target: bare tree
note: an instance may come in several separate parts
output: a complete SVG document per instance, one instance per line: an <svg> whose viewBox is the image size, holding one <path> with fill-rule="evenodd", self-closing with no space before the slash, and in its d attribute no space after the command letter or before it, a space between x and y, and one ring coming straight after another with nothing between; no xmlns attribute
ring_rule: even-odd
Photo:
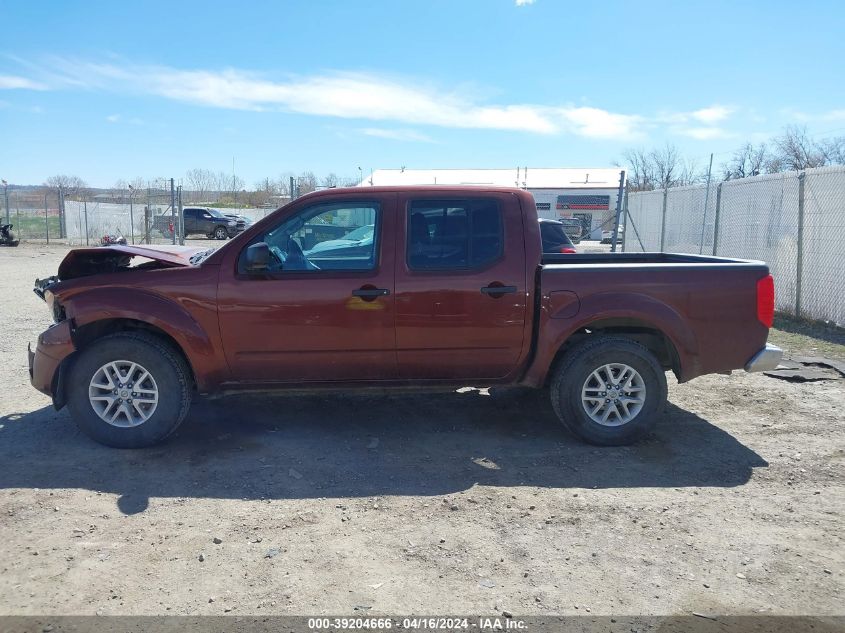
<svg viewBox="0 0 845 633"><path fill-rule="evenodd" d="M655 179L653 171L653 167L647 151L641 148L632 148L625 151L623 154L628 170L627 179L628 184L631 191L648 191L655 189Z"/></svg>
<svg viewBox="0 0 845 633"><path fill-rule="evenodd" d="M791 171L799 171L804 169L824 166L826 162L825 154L820 148L807 134L806 127L788 126L782 135L773 140L784 170Z"/></svg>
<svg viewBox="0 0 845 633"><path fill-rule="evenodd" d="M841 136L823 140L818 143L819 150L823 154L826 164L835 165L840 165L845 164L845 136Z"/></svg>
<svg viewBox="0 0 845 633"><path fill-rule="evenodd" d="M780 164L769 151L765 143L755 146L751 143L747 143L742 147L735 151L730 161L722 165L723 180L736 179L759 175L763 173L769 173L774 170L776 171Z"/></svg>
<svg viewBox="0 0 845 633"><path fill-rule="evenodd" d="M317 178L312 171L305 171L297 178L298 194L301 195L317 190L318 183Z"/></svg>
<svg viewBox="0 0 845 633"><path fill-rule="evenodd" d="M66 197L70 197L74 198L79 197L85 194L87 187L87 183L78 176L60 174L47 178L43 185L50 188L57 188L62 189Z"/></svg>
<svg viewBox="0 0 845 633"><path fill-rule="evenodd" d="M322 179L322 183L323 187L328 188L337 187L339 183L339 178L334 172L330 173Z"/></svg>
<svg viewBox="0 0 845 633"><path fill-rule="evenodd" d="M217 187L216 176L212 171L205 169L192 169L185 173L185 180L192 195L192 202L205 202L213 190L221 190Z"/></svg>

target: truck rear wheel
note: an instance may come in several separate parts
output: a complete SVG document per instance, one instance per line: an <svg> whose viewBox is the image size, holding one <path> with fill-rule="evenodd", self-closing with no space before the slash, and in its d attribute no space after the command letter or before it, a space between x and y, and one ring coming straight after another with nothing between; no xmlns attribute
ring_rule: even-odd
<svg viewBox="0 0 845 633"><path fill-rule="evenodd" d="M161 442L176 430L183 420L190 406L192 392L188 369L184 360L167 344L155 336L141 332L124 332L104 337L80 352L69 372L68 393L68 407L75 422L82 431L97 442L117 448L141 448Z"/></svg>
<svg viewBox="0 0 845 633"><path fill-rule="evenodd" d="M665 373L656 358L647 348L632 340L616 336L597 336L575 347L564 356L552 378L551 393L552 404L559 419L572 433L588 443L607 446L632 444L652 431L665 406L667 394Z"/></svg>

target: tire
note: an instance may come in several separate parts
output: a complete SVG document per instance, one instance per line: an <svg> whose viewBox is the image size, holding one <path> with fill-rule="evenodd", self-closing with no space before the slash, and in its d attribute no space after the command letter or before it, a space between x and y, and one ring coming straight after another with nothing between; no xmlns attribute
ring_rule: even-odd
<svg viewBox="0 0 845 633"><path fill-rule="evenodd" d="M227 227L219 226L215 228L213 235L216 239L221 240L226 240L228 237L228 232L226 228Z"/></svg>
<svg viewBox="0 0 845 633"><path fill-rule="evenodd" d="M560 421L577 437L591 444L606 446L615 446L632 444L649 434L664 411L667 398L667 387L665 373L655 356L646 348L635 341L620 336L597 336L577 345L562 358L552 377L550 394L553 407ZM630 390L617 391L612 383L610 392L597 379L607 375L607 366L615 377L624 379L617 384L626 384ZM594 415L599 418L608 417L604 424L590 416L589 408L601 407ZM625 370L625 378L621 374L625 365L637 375ZM605 396L619 396L616 400Z"/></svg>
<svg viewBox="0 0 845 633"><path fill-rule="evenodd" d="M79 353L70 368L67 389L69 409L72 417L81 431L99 443L116 448L142 448L162 442L176 430L187 414L192 399L192 387L189 370L185 361L172 347L157 337L143 332L123 332L103 337ZM155 406L142 403L137 410L126 405L126 413L120 413L114 423L106 422L94 409L95 404L89 398L89 394L110 396L114 380L103 378L103 369L116 361L121 368L120 361L136 364L151 377L152 383L146 377L136 393L127 393L128 389L121 389L119 395L137 396L137 403L143 397L147 387L156 389L157 399ZM128 416L129 410L139 418L144 407L150 417L132 426ZM105 390L92 385L95 379L104 385L106 379L110 386ZM120 407L106 406L107 416ZM104 406L105 397L96 398L98 406ZM137 369L136 377L141 378L141 371ZM123 386L129 388L132 383Z"/></svg>

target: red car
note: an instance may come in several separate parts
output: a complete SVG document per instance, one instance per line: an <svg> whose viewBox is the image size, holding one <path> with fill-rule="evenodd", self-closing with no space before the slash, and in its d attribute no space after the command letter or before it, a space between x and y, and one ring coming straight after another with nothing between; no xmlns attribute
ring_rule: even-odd
<svg viewBox="0 0 845 633"><path fill-rule="evenodd" d="M96 440L115 447L140 447L162 441L181 424L195 396L250 390L355 389L363 386L441 388L520 385L547 390L559 419L576 435L595 444L626 444L645 436L659 419L667 397L665 371L672 370L679 381L740 368L753 371L776 367L782 352L765 343L775 307L773 281L763 262L659 253L544 254L533 196L522 189L435 187L331 189L303 196L260 221L215 251L183 247L115 246L72 250L60 264L57 276L36 283L36 292L46 300L55 321L28 356L32 383L60 408L67 405L79 428ZM374 227L366 248L325 255L316 244L338 237L328 232L315 242L314 226Z"/></svg>

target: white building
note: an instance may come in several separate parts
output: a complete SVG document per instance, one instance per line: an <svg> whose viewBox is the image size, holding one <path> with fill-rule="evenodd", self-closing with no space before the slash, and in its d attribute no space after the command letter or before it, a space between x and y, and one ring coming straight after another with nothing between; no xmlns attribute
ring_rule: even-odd
<svg viewBox="0 0 845 633"><path fill-rule="evenodd" d="M468 185L524 188L531 192L535 199L540 217L555 218L580 218L593 239L600 239L602 230L612 229L616 205L621 168L546 168L519 167L508 169L378 169L357 186L433 185Z"/></svg>

